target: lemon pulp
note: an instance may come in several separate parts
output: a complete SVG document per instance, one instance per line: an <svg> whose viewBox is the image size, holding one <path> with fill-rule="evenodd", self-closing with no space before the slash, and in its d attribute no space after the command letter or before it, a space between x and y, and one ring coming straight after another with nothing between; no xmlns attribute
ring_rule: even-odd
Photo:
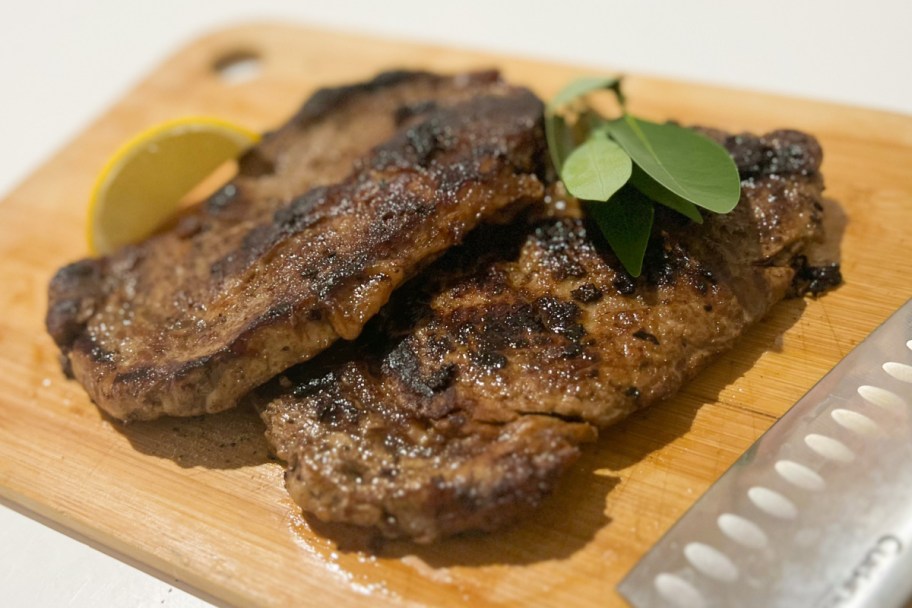
<svg viewBox="0 0 912 608"><path fill-rule="evenodd" d="M149 128L124 144L107 163L95 183L89 205L87 231L89 249L92 254L107 254L124 245L139 242L152 234L175 214L183 197L223 163L236 158L259 140L259 135L241 126L212 117L187 117L166 122Z"/></svg>

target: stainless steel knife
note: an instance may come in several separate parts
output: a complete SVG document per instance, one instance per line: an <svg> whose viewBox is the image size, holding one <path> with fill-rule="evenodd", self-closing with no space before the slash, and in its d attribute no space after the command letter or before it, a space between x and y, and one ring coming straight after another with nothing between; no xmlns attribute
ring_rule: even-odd
<svg viewBox="0 0 912 608"><path fill-rule="evenodd" d="M721 608L761 607L840 608L904 606L912 595L912 299L851 352L764 434L695 504L621 582L618 591L636 607Z"/></svg>

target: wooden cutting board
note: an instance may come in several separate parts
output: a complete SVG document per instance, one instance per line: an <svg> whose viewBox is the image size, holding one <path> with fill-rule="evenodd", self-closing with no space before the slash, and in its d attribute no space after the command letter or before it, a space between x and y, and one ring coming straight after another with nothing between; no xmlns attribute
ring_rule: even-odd
<svg viewBox="0 0 912 608"><path fill-rule="evenodd" d="M216 33L190 45L162 65L0 203L0 496L143 566L233 605L370 605L577 606L623 605L614 587L637 560L763 431L868 333L912 295L912 178L912 121L910 117L761 94L631 76L625 84L633 111L642 116L758 132L787 125L817 134L825 150L826 195L844 210L842 250L845 285L822 298L785 302L726 355L675 398L605 432L552 499L531 518L502 533L453 539L429 547L393 542L370 554L303 520L283 489L280 465L269 459L259 420L246 410L195 420L172 419L124 426L100 414L77 384L63 377L54 345L43 329L47 281L60 265L86 255L83 222L90 186L107 156L128 137L154 122L189 114L215 114L264 130L281 123L315 87L367 78L382 69L405 66L451 71L498 65L513 82L527 84L547 98L570 79L593 71L569 66L281 26L251 25ZM215 68L244 53L258 56L263 71L253 81L229 84Z"/></svg>

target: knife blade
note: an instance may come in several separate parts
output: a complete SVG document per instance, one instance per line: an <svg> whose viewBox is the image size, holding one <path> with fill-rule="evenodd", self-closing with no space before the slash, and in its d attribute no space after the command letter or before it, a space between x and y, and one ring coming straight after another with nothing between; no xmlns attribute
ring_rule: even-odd
<svg viewBox="0 0 912 608"><path fill-rule="evenodd" d="M637 564L620 583L618 590L636 608L671 606L680 608L779 607L848 608L904 606L912 595L912 345L912 299L855 348L746 451Z"/></svg>

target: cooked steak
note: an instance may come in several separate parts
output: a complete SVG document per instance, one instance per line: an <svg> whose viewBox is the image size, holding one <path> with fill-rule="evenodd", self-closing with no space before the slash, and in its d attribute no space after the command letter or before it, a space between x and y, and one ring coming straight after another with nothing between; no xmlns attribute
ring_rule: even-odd
<svg viewBox="0 0 912 608"><path fill-rule="evenodd" d="M354 344L340 344L310 363L291 369L255 393L275 452L288 463L285 482L295 501L320 519L375 527L388 537L408 537L421 542L467 530L496 528L543 499L579 453L579 444L626 415L670 395L716 355L732 346L740 335L789 291L804 247L820 236L821 150L813 138L790 130L759 137L708 132L729 148L742 175L742 199L730 215L708 215L702 226L659 208L642 277L628 275L592 225L581 217L579 205L555 187L544 203L508 227L484 227L399 292Z"/></svg>
<svg viewBox="0 0 912 608"><path fill-rule="evenodd" d="M542 103L528 90L507 86L493 72L449 78L420 73L392 73L366 84L318 92L291 121L242 160L239 176L160 235L104 258L84 260L61 269L50 284L47 325L74 375L100 407L120 419L151 419L163 414L193 415L231 408L246 392L297 362L307 360L339 338L354 339L396 287L464 237L479 221L505 215L542 196L541 171L545 154L541 130Z"/></svg>

